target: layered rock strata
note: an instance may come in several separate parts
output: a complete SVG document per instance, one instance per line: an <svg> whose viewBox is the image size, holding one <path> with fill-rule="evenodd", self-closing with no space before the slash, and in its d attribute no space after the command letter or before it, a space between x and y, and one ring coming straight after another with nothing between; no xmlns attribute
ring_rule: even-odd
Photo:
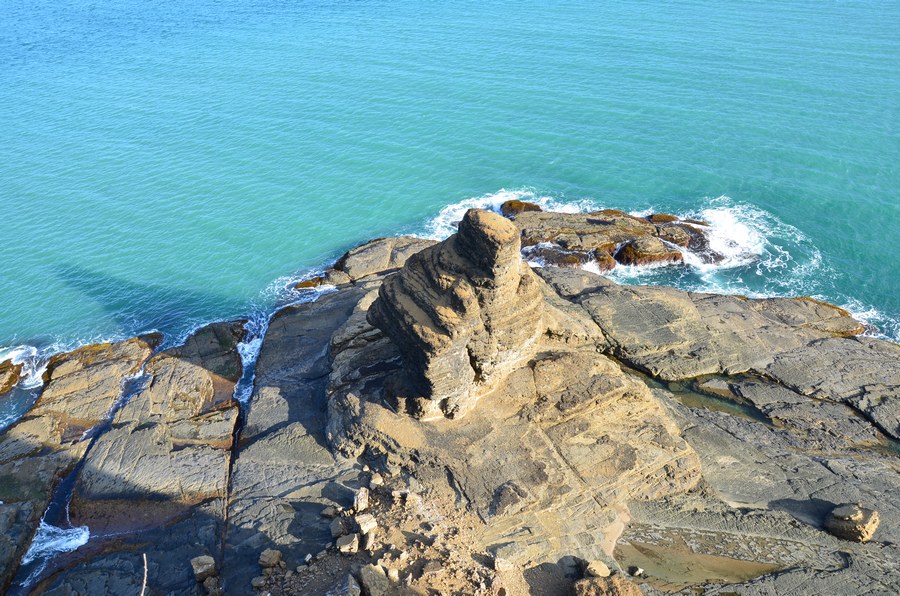
<svg viewBox="0 0 900 596"><path fill-rule="evenodd" d="M711 249L707 233L707 223L694 220L683 220L667 214L656 214L645 217L637 217L618 210L610 209L587 213L565 213L545 212L535 205L528 209L515 205L503 204L501 212L512 219L519 230L529 256L546 265L566 267L579 267L588 262L601 271L611 270L619 263L625 265L646 265L678 263L683 261L683 250L688 249L704 262L714 263L722 260L723 256Z"/></svg>
<svg viewBox="0 0 900 596"><path fill-rule="evenodd" d="M166 593L245 593L253 587L278 595L360 589L351 571L371 590L371 570L396 593L449 589L465 593L565 593L590 567L610 569L612 580L581 579L577 590L594 590L691 591L711 594L832 593L895 593L900 585L900 513L896 435L900 377L897 345L858 335L864 329L844 311L809 298L756 300L649 287L623 287L578 268L525 268L512 248L526 226L538 242L554 240L574 257L601 249L609 257L624 244L649 236L676 247L704 224L658 215L638 219L615 211L583 215L547 214L518 205L512 223L473 211L452 241L437 244L412 238L381 239L351 250L322 280L336 287L317 292L318 301L286 307L273 316L257 362L254 391L243 417L231 398L241 364L236 352L240 326L222 323L199 331L185 346L154 355L151 338L89 348L53 359L37 406L0 437L0 563L8 582L56 485L81 460L71 506L72 521L92 528L89 544L51 561L34 593L139 593L147 554L148 590ZM458 365L462 372L455 411L415 389ZM331 518L338 514L368 528L371 514L378 524L342 554L332 544ZM214 562L219 576L198 582L190 560ZM858 528L846 541L831 534L836 517ZM275 566L258 567L273 552L282 555ZM615 249L594 242L618 233ZM342 515L362 506L361 494L368 496L364 515ZM836 507L856 503L864 517ZM429 410L431 421L409 416Z"/></svg>
<svg viewBox="0 0 900 596"><path fill-rule="evenodd" d="M158 341L159 337L145 337L112 344L93 345L52 357L44 376L45 386L37 402L23 418L0 434L0 557L0 592L7 589L58 484L82 459L89 444L88 432L106 419L121 396L125 380L138 372Z"/></svg>
<svg viewBox="0 0 900 596"><path fill-rule="evenodd" d="M399 408L419 418L460 417L472 409L480 395L492 389L510 372L530 357L541 328L542 302L537 279L521 258L518 231L507 219L487 211L469 210L459 225L459 232L440 244L425 249L411 257L399 273L386 279L369 311L369 321L388 335L401 351L407 371L391 390Z"/></svg>

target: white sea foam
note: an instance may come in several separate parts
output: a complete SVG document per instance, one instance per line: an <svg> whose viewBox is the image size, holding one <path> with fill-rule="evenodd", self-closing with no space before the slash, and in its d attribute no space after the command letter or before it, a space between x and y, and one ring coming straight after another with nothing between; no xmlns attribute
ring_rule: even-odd
<svg viewBox="0 0 900 596"><path fill-rule="evenodd" d="M467 210L474 208L497 211L504 202L511 200L519 200L538 204L543 210L569 213L588 212L599 208L593 200L587 199L568 201L551 196L540 194L531 188L509 190L504 189L478 197L468 198L444 207L439 214L427 222L422 237L438 240L446 238L456 232L457 225Z"/></svg>
<svg viewBox="0 0 900 596"><path fill-rule="evenodd" d="M40 576L49 561L58 554L74 551L87 543L90 537L90 532L88 526L82 526L71 528L61 528L48 524L42 519L29 547L22 560L22 565L29 565L35 562L35 567L31 569L28 578L21 584L25 587L31 587Z"/></svg>

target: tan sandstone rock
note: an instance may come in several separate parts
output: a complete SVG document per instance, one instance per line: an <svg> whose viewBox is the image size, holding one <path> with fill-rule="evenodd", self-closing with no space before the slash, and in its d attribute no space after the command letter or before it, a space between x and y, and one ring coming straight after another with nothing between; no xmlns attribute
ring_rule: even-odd
<svg viewBox="0 0 900 596"><path fill-rule="evenodd" d="M409 374L399 380L393 391L401 409L419 418L459 417L471 410L480 395L496 386L508 373L531 355L540 327L542 302L536 277L521 259L519 235L516 227L503 217L487 211L469 210L460 224L459 232L441 243L415 254L398 274L385 280L369 313L369 321L387 334L401 350Z"/></svg>

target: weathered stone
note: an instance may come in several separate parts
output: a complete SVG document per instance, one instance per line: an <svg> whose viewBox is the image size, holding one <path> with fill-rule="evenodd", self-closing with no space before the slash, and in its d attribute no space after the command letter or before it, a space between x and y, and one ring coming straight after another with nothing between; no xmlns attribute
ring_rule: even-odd
<svg viewBox="0 0 900 596"><path fill-rule="evenodd" d="M346 554L353 554L359 551L359 535L355 533L340 537L336 541L336 547L339 552Z"/></svg>
<svg viewBox="0 0 900 596"><path fill-rule="evenodd" d="M202 583L205 590L208 596L224 596L224 591L221 587L221 583L218 577L214 576L206 578Z"/></svg>
<svg viewBox="0 0 900 596"><path fill-rule="evenodd" d="M514 217L519 214L528 211L543 211L539 205L530 202L514 199L503 202L500 207L501 214L507 217Z"/></svg>
<svg viewBox="0 0 900 596"><path fill-rule="evenodd" d="M588 563L585 569L585 577L609 577L611 572L609 568L603 561L595 560Z"/></svg>
<svg viewBox="0 0 900 596"><path fill-rule="evenodd" d="M209 577L217 575L216 563L212 556L203 555L194 558L190 561L196 581L201 583Z"/></svg>
<svg viewBox="0 0 900 596"><path fill-rule="evenodd" d="M361 568L359 574L359 580L364 592L367 596L384 596L390 592L391 588L391 584L383 568L379 565L370 564Z"/></svg>
<svg viewBox="0 0 900 596"><path fill-rule="evenodd" d="M326 518L332 519L336 517L340 512L338 508L333 506L328 506L321 510L320 515Z"/></svg>
<svg viewBox="0 0 900 596"><path fill-rule="evenodd" d="M366 534L377 527L378 524L374 516L370 514L355 515L355 521L361 533Z"/></svg>
<svg viewBox="0 0 900 596"><path fill-rule="evenodd" d="M7 361L0 362L0 396L7 393L15 387L19 380L23 368L23 364L15 364L11 361L7 360Z"/></svg>
<svg viewBox="0 0 900 596"><path fill-rule="evenodd" d="M354 499L353 508L356 513L360 513L369 508L369 490L364 487L357 489Z"/></svg>
<svg viewBox="0 0 900 596"><path fill-rule="evenodd" d="M518 231L508 220L487 211L469 210L460 224L459 232L448 239L413 256L399 273L385 280L369 313L369 321L383 331L401 351L409 373L393 390L398 401L410 400L405 409L417 417L429 419L437 416L460 417L473 408L480 395L494 388L514 368L530 356L540 328L542 301L537 279L520 257Z"/></svg>
<svg viewBox="0 0 900 596"><path fill-rule="evenodd" d="M337 538L346 534L349 532L348 523L346 518L342 517L338 517L331 522L329 526L330 531L333 538Z"/></svg>
<svg viewBox="0 0 900 596"><path fill-rule="evenodd" d="M353 282L375 274L382 274L402 267L411 256L424 249L435 244L433 240L404 236L373 240L351 250L338 260L334 266L335 270L346 273Z"/></svg>
<svg viewBox="0 0 900 596"><path fill-rule="evenodd" d="M613 255L616 261L625 265L643 265L672 263L682 261L683 257L680 251L670 248L661 239L654 237L642 237L627 242Z"/></svg>
<svg viewBox="0 0 900 596"><path fill-rule="evenodd" d="M282 561L283 553L276 549L266 549L259 555L259 565L265 568L278 566Z"/></svg>
<svg viewBox="0 0 900 596"><path fill-rule="evenodd" d="M363 549L367 551L371 551L375 549L377 545L377 539L379 531L377 527L374 527L364 534L363 539Z"/></svg>
<svg viewBox="0 0 900 596"><path fill-rule="evenodd" d="M870 540L879 526L880 519L877 511L870 509L863 508L855 504L843 504L834 508L826 519L825 526L828 531L841 539L864 543Z"/></svg>
<svg viewBox="0 0 900 596"><path fill-rule="evenodd" d="M259 590L265 587L266 583L266 578L263 576L257 576L252 579L250 583L252 588Z"/></svg>
<svg viewBox="0 0 900 596"><path fill-rule="evenodd" d="M587 578L577 581L573 586L571 594L574 596L642 596L642 592L638 587L621 576L616 575L609 577L597 577Z"/></svg>
<svg viewBox="0 0 900 596"><path fill-rule="evenodd" d="M107 416L122 393L122 386L126 379L138 372L160 338L156 336L147 336L116 343L92 345L52 357L44 377L45 386L37 402L23 418L0 434L0 527L3 537L0 541L0 592L5 591L60 479L71 471L82 458L89 443L84 436ZM179 560L182 567L188 557Z"/></svg>

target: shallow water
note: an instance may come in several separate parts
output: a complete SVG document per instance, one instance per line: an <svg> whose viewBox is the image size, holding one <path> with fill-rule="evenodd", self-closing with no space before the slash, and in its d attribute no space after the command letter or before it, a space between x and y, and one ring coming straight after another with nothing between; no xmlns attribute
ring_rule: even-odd
<svg viewBox="0 0 900 596"><path fill-rule="evenodd" d="M263 311L284 296L287 282L368 238L407 232L444 236L462 204L496 204L506 196L543 197L557 205L667 211L706 218L736 256L729 269L693 267L618 272L615 279L757 295L811 294L861 312L887 336L899 339L900 143L896 97L900 96L900 4L867 2L721 3L643 1L610 5L591 2L274 2L263 0L99 3L71 0L39 4L8 0L0 8L0 218L5 227L0 249L0 346L34 345L46 349L158 329L180 336L203 322Z"/></svg>

